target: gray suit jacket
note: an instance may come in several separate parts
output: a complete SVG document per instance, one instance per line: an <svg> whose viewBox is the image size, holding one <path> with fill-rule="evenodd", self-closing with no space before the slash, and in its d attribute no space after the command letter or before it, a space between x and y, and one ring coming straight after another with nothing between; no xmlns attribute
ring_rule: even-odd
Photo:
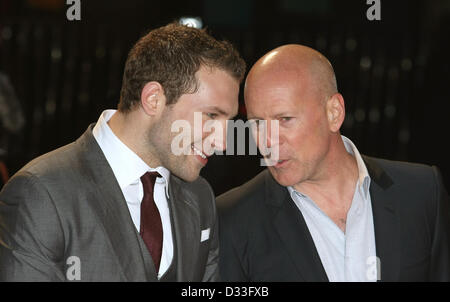
<svg viewBox="0 0 450 302"><path fill-rule="evenodd" d="M92 134L93 124L77 141L35 159L23 168L8 182L0 193L0 281L66 281L68 269L73 268L72 255L79 258L81 281L156 281L157 277L151 257L133 223L122 192L106 159ZM218 277L218 245L216 215L213 191L207 182L200 177L196 181L188 183L172 175L169 181L169 202L174 239L174 257L176 257L176 281L215 281ZM209 229L209 239L201 240L202 230Z"/></svg>

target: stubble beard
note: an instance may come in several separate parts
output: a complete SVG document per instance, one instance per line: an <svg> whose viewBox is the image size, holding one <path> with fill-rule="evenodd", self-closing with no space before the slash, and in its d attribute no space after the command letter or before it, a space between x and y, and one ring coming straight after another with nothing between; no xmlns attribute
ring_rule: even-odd
<svg viewBox="0 0 450 302"><path fill-rule="evenodd" d="M180 155L176 155L172 152L171 145L172 141L177 134L170 131L171 127L171 123L169 122L159 121L153 125L153 127L147 131L147 141L148 149L164 168L168 169L171 173L185 181L191 182L197 179L199 175L199 171L192 171L197 167L193 167L191 162L194 156L184 154L184 152ZM191 152L190 148L188 151Z"/></svg>

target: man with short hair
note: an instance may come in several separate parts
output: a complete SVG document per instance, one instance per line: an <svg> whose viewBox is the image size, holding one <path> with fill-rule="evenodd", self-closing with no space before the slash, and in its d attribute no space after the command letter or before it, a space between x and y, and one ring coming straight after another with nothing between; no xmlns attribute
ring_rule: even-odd
<svg viewBox="0 0 450 302"><path fill-rule="evenodd" d="M102 113L97 123L90 126L77 141L33 160L12 177L0 194L0 281L59 281L70 280L93 281L213 281L218 279L218 239L214 196L209 184L198 174L214 150L224 150L225 134L201 129L198 138L193 135L194 113L198 113L204 123L212 121L225 127L226 121L237 113L239 85L245 71L245 63L229 42L215 40L204 31L174 23L152 31L139 40L130 51L126 62L118 111L108 109ZM183 120L190 128L177 135L171 125ZM181 137L183 144L173 144L175 137Z"/></svg>
<svg viewBox="0 0 450 302"><path fill-rule="evenodd" d="M268 168L247 183L218 197L220 228L220 268L223 281L450 281L450 230L448 197L437 168L424 165L384 160L361 155L355 145L339 133L345 114L344 98L338 91L333 68L324 56L311 48L300 45L285 45L271 51L257 61L248 74L244 94L248 119L256 124L266 121L268 130L273 121L278 122L278 134L267 130L265 141L258 140L258 147L279 150L267 156ZM255 137L261 137L255 127Z"/></svg>

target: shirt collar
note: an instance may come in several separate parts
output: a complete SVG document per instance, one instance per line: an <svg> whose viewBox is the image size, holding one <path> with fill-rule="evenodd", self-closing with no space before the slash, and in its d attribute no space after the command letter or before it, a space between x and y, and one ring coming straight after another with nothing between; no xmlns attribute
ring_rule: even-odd
<svg viewBox="0 0 450 302"><path fill-rule="evenodd" d="M161 166L154 168L150 167L134 152L119 139L113 132L107 123L116 112L116 110L105 110L102 113L93 129L93 134L104 154L108 162L111 167L120 187L122 190L126 187L139 181L141 176L150 171L156 171L163 177L158 177L156 182L159 183L165 182L165 190L167 198L169 197L168 189L168 185L170 177L170 171Z"/></svg>
<svg viewBox="0 0 450 302"><path fill-rule="evenodd" d="M289 193L292 199L293 197L294 199L293 195L296 194L303 198L306 198L307 196L300 192L294 189L293 186L288 186L287 188Z"/></svg>
<svg viewBox="0 0 450 302"><path fill-rule="evenodd" d="M360 189L363 193L365 198L367 199L369 195L370 177L366 166L359 152L356 147L351 140L346 137L341 135L344 145L348 153L354 156L356 160L358 169L358 184ZM291 197L295 193L299 194L302 197L308 197L301 193L295 190L291 185L287 187Z"/></svg>
<svg viewBox="0 0 450 302"><path fill-rule="evenodd" d="M356 160L358 169L359 177L358 175L359 186L362 191L364 194L365 198L367 198L369 193L370 180L371 180L366 166L358 150L351 140L346 137L342 135L341 135L344 145L348 153L354 156Z"/></svg>

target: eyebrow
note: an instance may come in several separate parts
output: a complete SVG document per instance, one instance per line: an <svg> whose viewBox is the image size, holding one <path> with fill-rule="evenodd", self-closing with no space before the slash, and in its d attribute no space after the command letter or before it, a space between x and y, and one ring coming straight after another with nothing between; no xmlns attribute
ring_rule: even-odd
<svg viewBox="0 0 450 302"><path fill-rule="evenodd" d="M277 118L281 117L292 116L292 114L290 114L287 112L283 112L278 114L277 114L273 117Z"/></svg>
<svg viewBox="0 0 450 302"><path fill-rule="evenodd" d="M229 114L216 106L210 106L212 107L207 107L208 110L212 110L215 111L220 114L224 116L228 116ZM233 117L237 115L237 112L232 116Z"/></svg>
<svg viewBox="0 0 450 302"><path fill-rule="evenodd" d="M288 113L288 112L284 112L277 114L269 118L276 118L289 116L293 115ZM247 116L247 119L250 120L254 119L259 120L266 120L263 118L257 117Z"/></svg>

